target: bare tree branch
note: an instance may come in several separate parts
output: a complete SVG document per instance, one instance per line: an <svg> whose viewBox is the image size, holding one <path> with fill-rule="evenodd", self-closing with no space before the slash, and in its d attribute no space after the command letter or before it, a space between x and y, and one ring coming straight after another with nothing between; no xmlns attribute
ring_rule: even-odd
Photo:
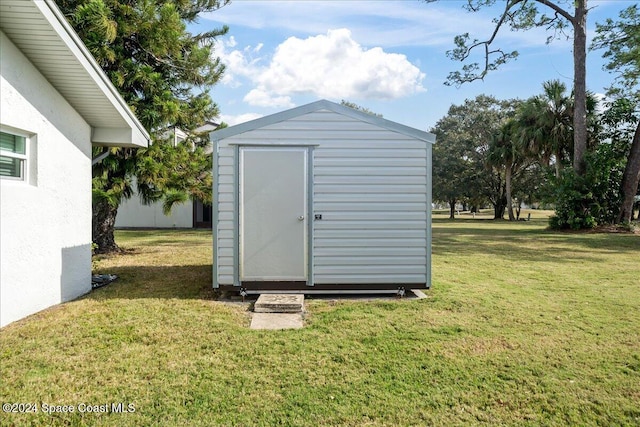
<svg viewBox="0 0 640 427"><path fill-rule="evenodd" d="M490 49L501 29L507 24L513 29L527 29L533 27L544 27L548 30L554 29L557 33L547 39L547 44L558 36L558 31L564 34L563 18L573 25L576 18L551 0L509 0L505 2L504 9L500 16L494 20L495 25L491 34L486 40L471 39L468 33L457 36L454 40L456 47L447 52L447 56L454 60L462 62L466 61L476 49L483 49L485 58L482 64L477 62L464 65L461 70L450 73L445 84L459 86L465 83L484 79L489 72L494 70L501 65L518 56L516 51L506 52L501 49ZM476 12L484 6L491 6L497 2L493 0L467 0L464 8L472 12ZM532 3L537 3L549 7L554 13L553 17L543 15L537 18L537 11ZM435 0L425 0L431 2Z"/></svg>
<svg viewBox="0 0 640 427"><path fill-rule="evenodd" d="M463 83L470 82L477 80L483 80L489 71L495 70L498 66L518 56L516 51L507 53L500 49L490 50L490 47L496 38L504 23L508 21L513 21L514 17L510 13L513 7L527 0L509 0L505 5L505 9L497 21L493 31L489 38L483 41L476 39L468 45L469 35L468 33L455 37L456 48L447 52L447 56L454 60L465 61L476 48L484 47L485 60L482 69L478 63L474 63L463 66L462 72L456 71L450 73L445 84L449 85L454 84L458 87ZM468 0L466 8L472 11L477 11L481 5L485 5L486 3L478 3L475 7L473 0ZM492 61L492 56L498 55L496 59Z"/></svg>
<svg viewBox="0 0 640 427"><path fill-rule="evenodd" d="M575 22L576 18L565 10L550 0L535 0L535 1L548 7L552 9L555 13L560 15L572 24L575 25Z"/></svg>

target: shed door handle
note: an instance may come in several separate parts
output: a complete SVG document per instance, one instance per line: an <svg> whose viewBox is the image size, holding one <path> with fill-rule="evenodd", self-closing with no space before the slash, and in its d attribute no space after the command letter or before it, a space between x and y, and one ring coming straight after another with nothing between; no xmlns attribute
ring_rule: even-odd
<svg viewBox="0 0 640 427"><path fill-rule="evenodd" d="M305 217L303 216L305 215L301 215L296 218L300 221L303 221Z"/></svg>

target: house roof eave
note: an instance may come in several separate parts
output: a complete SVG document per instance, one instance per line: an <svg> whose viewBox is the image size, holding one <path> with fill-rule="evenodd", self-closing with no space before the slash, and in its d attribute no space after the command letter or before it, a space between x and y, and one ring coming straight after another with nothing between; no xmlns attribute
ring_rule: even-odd
<svg viewBox="0 0 640 427"><path fill-rule="evenodd" d="M134 147L143 147L148 145L149 135L70 25L53 0L1 0L0 5L0 28L53 86L85 120L92 129L92 143L96 145L112 145ZM117 139L105 141L105 135L118 135ZM105 132L104 129L121 129L117 132Z"/></svg>

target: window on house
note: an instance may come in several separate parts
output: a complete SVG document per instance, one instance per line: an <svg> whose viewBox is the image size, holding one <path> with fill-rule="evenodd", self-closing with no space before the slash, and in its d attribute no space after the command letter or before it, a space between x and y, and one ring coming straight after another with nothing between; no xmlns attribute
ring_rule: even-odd
<svg viewBox="0 0 640 427"><path fill-rule="evenodd" d="M4 131L0 131L0 177L10 179L25 180L25 176L27 159L27 137L10 133Z"/></svg>

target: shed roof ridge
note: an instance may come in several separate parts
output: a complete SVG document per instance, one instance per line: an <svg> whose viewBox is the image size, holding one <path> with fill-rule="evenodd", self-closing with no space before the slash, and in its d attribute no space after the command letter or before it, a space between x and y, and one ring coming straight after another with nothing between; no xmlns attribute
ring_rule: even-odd
<svg viewBox="0 0 640 427"><path fill-rule="evenodd" d="M325 110L359 120L382 128L388 130L396 132L428 142L435 143L435 135L431 133L424 131L405 125L342 105L324 99L313 102L239 124L211 132L212 139L216 140L220 140L270 125L278 123L308 114Z"/></svg>

